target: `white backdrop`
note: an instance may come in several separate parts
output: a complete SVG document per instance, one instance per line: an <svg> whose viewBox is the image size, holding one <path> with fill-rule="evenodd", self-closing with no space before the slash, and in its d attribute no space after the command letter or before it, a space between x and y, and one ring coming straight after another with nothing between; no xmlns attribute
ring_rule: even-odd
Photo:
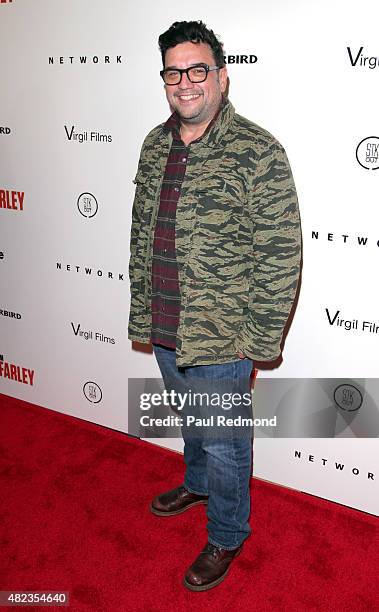
<svg viewBox="0 0 379 612"><path fill-rule="evenodd" d="M236 64L229 57L230 99L238 112L266 128L280 140L288 153L299 195L303 227L304 261L302 289L297 311L285 345L283 365L274 371L260 371L256 388L258 397L259 378L341 379L351 388L362 389L361 381L378 377L379 315L377 272L379 251L377 145L379 138L377 111L379 5L373 0L358 5L353 1L302 0L193 1L186 9L166 0L158 3L90 0L50 0L0 2L0 144L0 264L1 286L0 321L0 390L6 394L126 432L128 428L128 378L160 376L153 355L132 350L126 335L129 296L127 271L130 217L140 145L147 132L169 116L159 71L161 67L157 36L175 20L202 19L223 39L227 56L256 55L255 63ZM374 408L364 400L356 410L362 426L336 431L333 438L324 438L322 427L313 438L258 438L255 445L255 475L377 514L379 509L377 442L377 430L379 393L374 392ZM164 444L181 450L181 440L162 440ZM309 398L302 398L296 407L309 411Z"/></svg>

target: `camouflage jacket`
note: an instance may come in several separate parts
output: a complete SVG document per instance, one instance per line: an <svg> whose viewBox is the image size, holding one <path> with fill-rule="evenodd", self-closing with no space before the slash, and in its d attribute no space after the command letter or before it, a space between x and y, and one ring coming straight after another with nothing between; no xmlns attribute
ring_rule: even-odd
<svg viewBox="0 0 379 612"><path fill-rule="evenodd" d="M176 215L176 251L181 299L181 309L176 341L176 366L216 364L238 359L238 350L254 360L271 361L279 356L281 339L296 291L299 275L301 251L301 231L296 191L286 153L278 141L268 132L236 113L228 100L212 127L200 141L192 143ZM161 124L152 130L144 140L135 181L136 189L132 213L129 269L131 298L128 334L129 339L144 343L150 342L151 326L151 283L152 253L155 223L159 205L161 183L173 136Z"/></svg>

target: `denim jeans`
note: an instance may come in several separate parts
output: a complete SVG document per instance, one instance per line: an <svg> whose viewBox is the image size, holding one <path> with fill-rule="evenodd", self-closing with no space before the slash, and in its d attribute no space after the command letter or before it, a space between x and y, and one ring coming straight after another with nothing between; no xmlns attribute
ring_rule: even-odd
<svg viewBox="0 0 379 612"><path fill-rule="evenodd" d="M226 549L236 548L248 537L251 531L249 524L250 507L251 443L252 427L243 428L233 425L211 430L207 428L195 428L181 427L184 441L184 458L186 466L184 485L190 492L209 495L207 511L208 542ZM211 392L218 391L217 396L227 397L221 393L226 389L242 396L250 393L250 377L253 365L252 360L246 358L222 364L177 367L175 350L158 345L152 345L160 369L166 390L180 392L209 388ZM236 415L252 417L251 403L247 409L228 404L227 411L219 400L208 409L207 415L213 414L215 420L219 414L234 421ZM186 407L182 414L192 412L198 417L202 410Z"/></svg>

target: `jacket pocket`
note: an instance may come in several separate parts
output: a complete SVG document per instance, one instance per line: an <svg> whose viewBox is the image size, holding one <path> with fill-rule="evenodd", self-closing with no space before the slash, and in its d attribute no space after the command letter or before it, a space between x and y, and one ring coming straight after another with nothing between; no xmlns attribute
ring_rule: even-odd
<svg viewBox="0 0 379 612"><path fill-rule="evenodd" d="M148 178L149 178L147 174L138 170L133 182L136 186L135 195L134 206L136 206L140 214L143 210L145 201L148 182Z"/></svg>

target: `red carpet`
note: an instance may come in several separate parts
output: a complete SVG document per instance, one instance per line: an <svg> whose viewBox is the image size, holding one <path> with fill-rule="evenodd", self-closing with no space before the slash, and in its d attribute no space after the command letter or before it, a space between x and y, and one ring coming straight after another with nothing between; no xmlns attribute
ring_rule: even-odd
<svg viewBox="0 0 379 612"><path fill-rule="evenodd" d="M202 505L175 517L159 518L149 513L149 502L154 495L182 482L183 461L180 455L99 426L0 395L0 547L0 590L61 590L70 592L70 610L133 611L203 610L284 611L324 610L343 611L378 610L378 523L377 518L303 494L255 480L252 485L253 512L252 519L253 534L245 545L243 553L233 564L228 578L213 591L193 594L182 586L182 575L206 542L205 509Z"/></svg>

